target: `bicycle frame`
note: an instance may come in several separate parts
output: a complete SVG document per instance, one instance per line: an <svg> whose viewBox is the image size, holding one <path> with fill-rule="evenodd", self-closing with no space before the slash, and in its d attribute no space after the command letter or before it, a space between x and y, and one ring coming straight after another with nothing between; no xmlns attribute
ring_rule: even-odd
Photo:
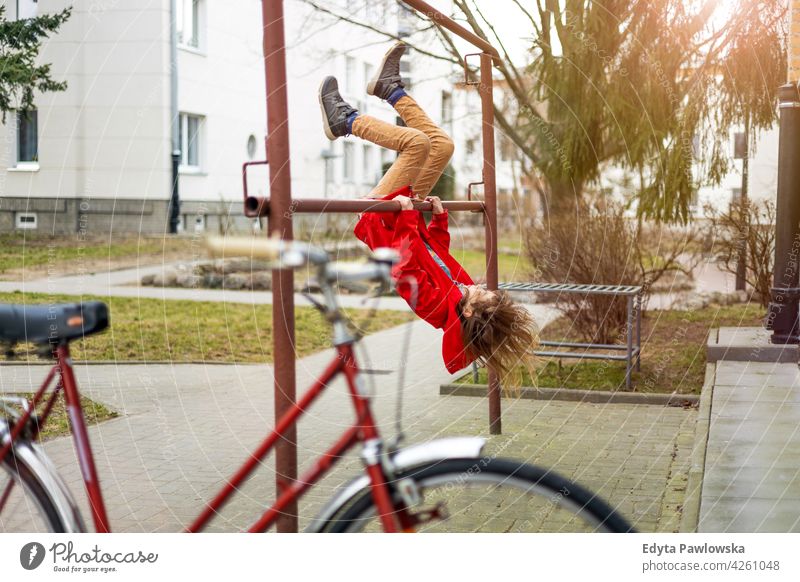
<svg viewBox="0 0 800 582"><path fill-rule="evenodd" d="M249 529L250 532L263 532L273 525L286 506L297 500L332 468L343 454L359 443L364 445L362 456L370 483L372 494L385 532L393 532L410 527L412 520L402 503L397 508L393 502L382 464L382 442L369 405L369 397L365 392L353 350L353 341L337 345L335 358L301 398L279 420L276 426L205 508L185 532L194 533L202 531L264 459L288 429L297 423L304 412L339 374L344 374L356 413L356 421L313 465L299 480L294 481L279 495L277 499ZM69 345L65 343L54 348L53 354L57 360L31 401L31 405L22 414L11 431L9 442L0 450L0 459L4 458L29 421L38 404L56 377L58 381L38 422L38 431L45 422L59 393L63 389L75 446L95 528L98 533L106 533L111 531L102 494L70 356Z"/></svg>

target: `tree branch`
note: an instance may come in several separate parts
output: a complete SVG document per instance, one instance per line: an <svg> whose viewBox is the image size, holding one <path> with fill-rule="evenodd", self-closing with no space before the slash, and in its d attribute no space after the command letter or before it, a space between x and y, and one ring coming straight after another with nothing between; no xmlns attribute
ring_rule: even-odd
<svg viewBox="0 0 800 582"><path fill-rule="evenodd" d="M300 0L317 11L331 16L337 19L381 35L389 39L405 42L409 47L418 52L432 58L448 62L455 62L453 59L442 56L429 51L409 42L407 37L401 37L398 35L389 33L371 24L351 18L351 17L339 14L313 0Z"/></svg>

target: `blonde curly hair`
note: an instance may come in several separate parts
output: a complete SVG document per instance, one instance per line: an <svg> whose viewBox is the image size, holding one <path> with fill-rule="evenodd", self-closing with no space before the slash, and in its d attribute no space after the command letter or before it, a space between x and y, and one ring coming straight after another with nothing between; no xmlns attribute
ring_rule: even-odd
<svg viewBox="0 0 800 582"><path fill-rule="evenodd" d="M522 370L527 369L533 379L534 351L539 344L538 328L531 313L522 305L513 301L505 291L496 291L473 298L468 288L457 305L465 346L478 361L497 374L504 389L514 391L518 389L522 380Z"/></svg>

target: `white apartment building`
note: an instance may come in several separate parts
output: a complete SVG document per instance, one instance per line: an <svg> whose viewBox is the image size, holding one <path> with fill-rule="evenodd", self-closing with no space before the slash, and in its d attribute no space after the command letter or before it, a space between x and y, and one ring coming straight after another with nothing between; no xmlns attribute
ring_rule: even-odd
<svg viewBox="0 0 800 582"><path fill-rule="evenodd" d="M365 196L380 178L382 166L395 158L394 153L351 136L331 142L323 134L318 100L318 87L326 75L336 76L342 96L361 112L394 123L398 116L391 106L366 93L366 86L393 41L385 36L318 12L300 0L286 0L287 66L292 163L292 185L294 197L319 197L344 198ZM408 90L437 124L442 121L442 102L453 92L450 78L451 66L410 51L403 59L401 66ZM396 35L402 36L413 31L414 17L395 0L343 0L326 3L338 7L338 13ZM423 43L431 38L413 34L412 41Z"/></svg>
<svg viewBox="0 0 800 582"><path fill-rule="evenodd" d="M456 192L466 197L470 183L480 182L482 178L483 157L482 152L482 119L481 100L474 86L464 84L463 72L456 72L453 121L450 125L454 141L457 145L452 162L456 172ZM499 222L501 227L514 228L518 223L520 215L527 214L538 206L534 201L535 194L527 184L522 168L521 157L511 139L496 127L495 132L495 172ZM503 83L498 79L495 84L494 93L495 103L502 103L509 98L503 87ZM483 196L482 185L474 185L472 189L473 195L480 200Z"/></svg>
<svg viewBox="0 0 800 582"><path fill-rule="evenodd" d="M171 131L170 0L4 0L7 18L23 18L72 6L73 14L58 33L44 42L40 62L52 64L52 78L68 82L67 91L36 96L36 112L9 115L0 133L0 232L22 229L44 233L166 232L171 185ZM179 187L182 228L188 231L215 229L221 217L249 226L242 216L242 162L265 158L266 113L260 0L177 0L178 49L176 70L181 152ZM330 143L322 130L317 94L320 80L329 73L338 77L343 95L361 111L394 122L397 114L387 104L366 95L366 84L392 41L373 31L335 20L299 0L284 0L293 197L358 197L368 193L394 154L352 136ZM411 52L402 64L413 95L436 122L453 132L453 70L450 64ZM413 32L419 21L394 0L336 0L340 10L400 36ZM252 194L269 195L267 167L254 166L248 182ZM480 180L480 163L476 173L456 170L459 179ZM432 38L413 34L412 41L425 44ZM480 146L471 154L480 160Z"/></svg>
<svg viewBox="0 0 800 582"><path fill-rule="evenodd" d="M28 229L46 233L105 233L113 231L164 232L171 184L170 0L12 0L6 2L6 18L24 18L45 10L52 13L72 5L73 14L60 31L44 42L40 62L52 64L53 79L68 81L65 92L37 95L37 109L27 121L21 114L9 116L4 127L0 158L0 230ZM220 200L233 200L241 164L250 155L263 157L265 124L260 32L260 8L259 0L233 0L224 3L205 0L178 0L178 102L182 131L180 187L184 215L204 206L220 208ZM205 220L203 213L191 218L192 226Z"/></svg>
<svg viewBox="0 0 800 582"><path fill-rule="evenodd" d="M779 131L776 123L774 127L759 134L755 144L754 151L749 152L750 157L748 167L748 198L755 202L766 200L775 201L777 196L777 179ZM731 159L731 170L725 177L719 187L704 187L699 190L697 203L693 209L696 217L703 217L705 204L720 210L726 209L732 201L738 200L741 195L743 161L739 159ZM734 132L730 134L730 156L734 156Z"/></svg>

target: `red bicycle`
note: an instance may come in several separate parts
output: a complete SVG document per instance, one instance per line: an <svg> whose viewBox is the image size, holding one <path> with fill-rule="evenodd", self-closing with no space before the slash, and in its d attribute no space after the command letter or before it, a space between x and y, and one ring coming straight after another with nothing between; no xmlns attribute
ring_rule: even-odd
<svg viewBox="0 0 800 582"><path fill-rule="evenodd" d="M306 528L310 532L397 531L470 532L587 531L634 532L629 522L595 494L547 469L482 453L486 439L474 437L447 438L401 448L402 430L390 441L383 440L372 413L365 375L360 372L353 347L360 338L351 330L338 304L335 286L340 281L373 281L384 291L391 285L391 269L398 256L389 249L379 250L364 264L332 262L324 251L303 243L261 239L216 239L209 244L220 254L268 259L278 268L312 267L316 272L323 299L309 298L332 324L336 355L321 376L290 409L237 472L205 506L185 531L201 532L273 448L286 430L296 423L337 375L344 374L356 416L354 424L296 481L292 482L248 530L252 532L267 531L287 505L301 497L351 448L360 445L365 472L340 489ZM0 305L0 342L34 342L56 361L39 390L29 399L14 397L0 398L0 466L0 531L85 532L84 522L71 494L37 441L59 395L64 395L77 455L96 532L109 532L110 527L70 357L69 342L103 330L110 324L107 306L100 302L43 306Z"/></svg>

